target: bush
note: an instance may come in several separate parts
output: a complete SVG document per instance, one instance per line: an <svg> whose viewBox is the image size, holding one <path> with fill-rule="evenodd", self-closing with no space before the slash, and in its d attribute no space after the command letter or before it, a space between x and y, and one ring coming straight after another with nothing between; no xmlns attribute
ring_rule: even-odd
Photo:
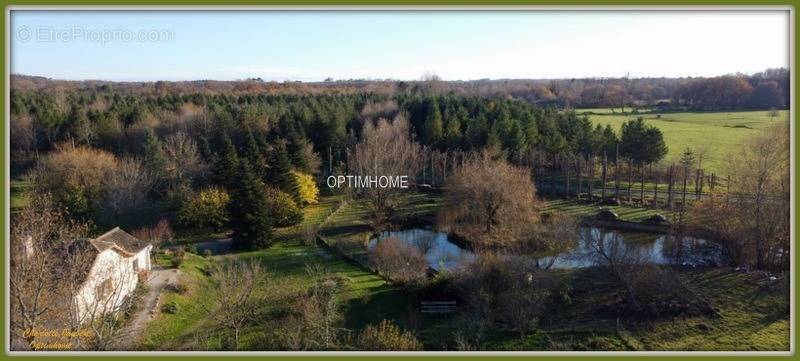
<svg viewBox="0 0 800 361"><path fill-rule="evenodd" d="M202 253L203 256L206 257L211 257L213 255L211 250L209 249L205 249Z"/></svg>
<svg viewBox="0 0 800 361"><path fill-rule="evenodd" d="M228 205L230 201L230 196L225 190L218 188L209 188L187 198L178 213L178 219L181 224L200 228L209 227L218 232L227 224L230 218L228 211Z"/></svg>
<svg viewBox="0 0 800 361"><path fill-rule="evenodd" d="M275 188L269 187L267 190L267 194L270 201L269 203L270 211L273 221L273 226L280 227L284 227L294 225L302 221L303 217L303 213L289 194L286 193Z"/></svg>
<svg viewBox="0 0 800 361"><path fill-rule="evenodd" d="M161 310L162 313L171 314L177 314L179 311L179 306L175 301L171 301L162 305Z"/></svg>
<svg viewBox="0 0 800 361"><path fill-rule="evenodd" d="M184 259L184 256L176 253L171 259L171 265L175 268L179 268L182 263Z"/></svg>
<svg viewBox="0 0 800 361"><path fill-rule="evenodd" d="M135 230L131 234L139 239L146 241L152 244L156 247L172 240L174 233L169 221L162 219L154 226L149 228L145 227Z"/></svg>
<svg viewBox="0 0 800 361"><path fill-rule="evenodd" d="M319 190L314 179L311 175L295 171L292 171L292 174L295 178L298 185L298 192L300 199L301 205L314 204L318 203Z"/></svg>
<svg viewBox="0 0 800 361"><path fill-rule="evenodd" d="M183 294L187 292L188 290L188 286L183 281L179 281L177 282L168 284L166 287L168 291L179 294Z"/></svg>
<svg viewBox="0 0 800 361"><path fill-rule="evenodd" d="M423 254L418 248L404 243L396 237L390 237L378 242L371 255L372 266L381 274L395 281L402 283L412 283L425 277L427 267L427 263Z"/></svg>
<svg viewBox="0 0 800 361"><path fill-rule="evenodd" d="M361 350L368 351L415 351L422 350L422 345L411 332L401 330L399 327L392 322L384 319L377 326L369 325L360 332L357 338L356 347Z"/></svg>

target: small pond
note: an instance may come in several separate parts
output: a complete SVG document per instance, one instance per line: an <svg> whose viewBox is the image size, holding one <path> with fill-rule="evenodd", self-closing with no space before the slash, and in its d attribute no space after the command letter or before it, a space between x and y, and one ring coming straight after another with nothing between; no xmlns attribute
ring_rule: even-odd
<svg viewBox="0 0 800 361"><path fill-rule="evenodd" d="M384 231L379 237L371 239L369 243L369 249L371 250L376 246L379 241L390 237L394 237L405 243L419 248L423 253L429 266L437 271L454 269L461 265L466 264L475 259L476 255L469 251L461 248L448 240L447 234L430 229L417 228L398 231Z"/></svg>
<svg viewBox="0 0 800 361"><path fill-rule="evenodd" d="M658 234L613 230L594 227L582 227L579 231L579 240L572 250L552 256L543 257L536 260L543 268L549 265L553 268L577 268L588 267L604 263L604 256L636 262L648 262L658 264L669 264L691 266L713 266L721 264L720 249L712 243L702 239L687 237L679 241L673 237L662 234ZM424 253L429 267L438 270L451 270L475 260L476 255L469 250L463 249L450 241L446 233L424 228L414 228L398 231L387 231L369 241L369 250L373 249L377 243L389 237L395 237L405 243L419 248Z"/></svg>

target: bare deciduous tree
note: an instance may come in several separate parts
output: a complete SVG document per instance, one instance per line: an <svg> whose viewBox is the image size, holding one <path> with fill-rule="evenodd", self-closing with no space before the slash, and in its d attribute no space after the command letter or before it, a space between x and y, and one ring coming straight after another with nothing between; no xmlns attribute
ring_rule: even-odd
<svg viewBox="0 0 800 361"><path fill-rule="evenodd" d="M512 166L499 155L484 151L470 156L463 166L448 178L443 209L439 214L439 224L442 229L452 231L479 245L487 246L500 245L510 245L529 238L528 232L539 218L535 196L535 187L532 182L529 170Z"/></svg>
<svg viewBox="0 0 800 361"><path fill-rule="evenodd" d="M10 303L11 316L10 320L12 349L21 350L28 349L37 337L27 331L40 329L44 327L52 329L67 328L71 325L72 305L72 297L75 287L80 280L81 272L89 260L83 259L78 252L70 252L71 246L75 240L89 234L87 225L71 221L60 211L53 206L49 195L43 194L33 197L23 209L12 217L11 237Z"/></svg>
<svg viewBox="0 0 800 361"><path fill-rule="evenodd" d="M364 124L361 142L356 145L353 157L351 171L352 175L377 177L382 176L393 177L407 175L410 182L417 173L420 164L420 146L410 138L409 123L402 114L394 118L391 122L385 119L379 119L376 125L369 121ZM374 225L375 229L381 229L390 216L394 205L395 197L403 189L387 187L356 188L356 195L368 200L374 219Z"/></svg>
<svg viewBox="0 0 800 361"><path fill-rule="evenodd" d="M265 283L270 277L261 264L256 261L246 262L239 262L225 262L218 264L211 274L211 280L216 294L214 298L215 302L211 311L211 317L224 327L231 331L232 335L233 346L239 348L240 330L257 317L270 289Z"/></svg>
<svg viewBox="0 0 800 361"><path fill-rule="evenodd" d="M731 195L716 195L695 203L692 210L692 220L697 225L716 232L721 240L725 251L732 261L740 265L747 265L762 269L788 269L789 265L790 227L789 134L785 124L774 127L767 132L753 138L735 154L731 156L729 162Z"/></svg>

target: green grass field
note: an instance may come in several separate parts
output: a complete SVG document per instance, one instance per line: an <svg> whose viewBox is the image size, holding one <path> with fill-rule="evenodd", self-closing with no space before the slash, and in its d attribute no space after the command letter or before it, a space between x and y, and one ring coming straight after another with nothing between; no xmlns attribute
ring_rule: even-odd
<svg viewBox="0 0 800 361"><path fill-rule="evenodd" d="M340 295L344 313L343 326L355 332L367 325L390 319L402 327L413 330L427 350L451 350L455 347L453 339L462 326L459 313L445 317L415 314L418 298L417 292L392 285L376 274L323 248L300 244L297 230L327 220L320 232L345 251L352 246L348 256L363 257L363 242L371 235L366 223L367 210L362 202L351 202L339 208L341 197L324 197L319 204L307 207L305 220L300 226L277 230L280 240L269 249L208 258L189 254L180 268L190 289L185 294L165 293L162 303L175 302L180 310L174 314L157 313L144 335L142 348L148 350L183 350L191 348L200 334L205 340L201 347L220 350L223 331L216 327L209 316L215 297L202 270L206 265L222 258L251 259L261 262L270 272L268 283L277 291L271 296L263 316L242 331L241 348L249 350L273 350L284 315L292 309L292 298L305 290L312 284L304 272L308 264L322 265L328 273L348 278L347 290ZM545 312L548 316L536 331L521 338L518 333L496 330L486 334L479 347L485 350L782 350L788 349L788 279L766 286L760 283L757 273L745 274L726 268L694 269L676 269L680 276L694 291L710 301L720 312L720 317L686 317L645 320L597 312L602 305L625 296L625 290L605 268L555 271L565 284L569 284L572 303L568 312L556 309ZM436 210L440 198L430 194L408 193L401 200L401 213L427 215ZM546 203L544 212L566 212L581 216L595 210L553 200ZM637 220L649 215L649 211L614 207L624 219Z"/></svg>
<svg viewBox="0 0 800 361"><path fill-rule="evenodd" d="M758 134L775 125L788 122L789 112L785 110L779 111L779 116L773 119L768 116L768 111L694 112L667 113L659 114L650 113L642 114L612 114L609 109L577 109L578 114L589 110L594 114L588 115L593 123L605 125L610 124L615 130L619 130L623 122L641 117L645 119L647 123L657 126L663 132L669 151L665 159L668 162L677 161L685 148L690 147L696 151L708 146L708 153L704 161L703 168L722 175L726 174L726 163L729 154L744 144L748 138Z"/></svg>

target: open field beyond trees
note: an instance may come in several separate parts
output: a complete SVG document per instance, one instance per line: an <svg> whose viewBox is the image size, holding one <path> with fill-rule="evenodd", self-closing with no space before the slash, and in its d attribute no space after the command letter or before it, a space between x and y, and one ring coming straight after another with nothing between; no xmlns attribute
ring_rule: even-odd
<svg viewBox="0 0 800 361"><path fill-rule="evenodd" d="M702 165L708 169L708 173L715 172L721 175L726 175L728 171L727 166L728 156L744 144L746 139L765 130L781 122L789 122L789 112L781 109L775 117L770 117L768 110L750 111L687 112L646 113L621 115L618 108L616 113L611 113L607 107L600 109L577 109L576 112L589 114L590 119L594 124L610 125L618 132L623 122L641 117L648 123L657 127L662 130L669 151L665 161L677 163L684 149L690 147L696 152L704 147L708 146L708 154Z"/></svg>

